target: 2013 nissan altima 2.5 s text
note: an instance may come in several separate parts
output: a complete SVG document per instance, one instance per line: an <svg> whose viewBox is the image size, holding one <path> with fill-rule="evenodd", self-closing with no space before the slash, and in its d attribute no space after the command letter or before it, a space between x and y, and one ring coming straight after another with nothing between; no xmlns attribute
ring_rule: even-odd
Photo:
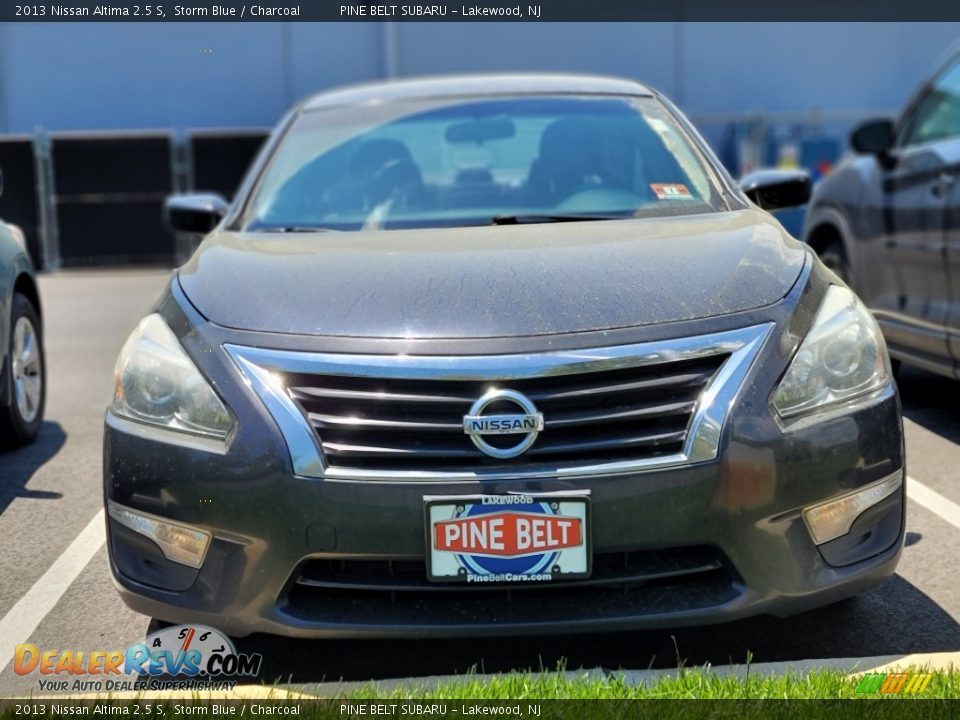
<svg viewBox="0 0 960 720"><path fill-rule="evenodd" d="M214 195L174 196L166 207L174 229L207 235L124 345L116 365L116 395L106 415L104 486L111 566L117 587L129 607L168 622L204 622L237 636L259 631L292 636L447 636L614 630L721 622L758 614L788 615L854 595L894 572L903 539L905 473L899 402L882 336L856 296L765 211L806 202L810 179L786 170L754 174L735 185L685 118L662 96L632 81L596 77L507 75L426 79L348 88L316 96L294 108L267 142L231 205Z"/></svg>

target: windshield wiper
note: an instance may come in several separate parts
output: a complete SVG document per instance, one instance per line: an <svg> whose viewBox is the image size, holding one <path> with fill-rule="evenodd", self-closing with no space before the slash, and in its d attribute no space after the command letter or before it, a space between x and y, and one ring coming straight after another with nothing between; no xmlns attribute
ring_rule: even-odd
<svg viewBox="0 0 960 720"><path fill-rule="evenodd" d="M300 233L310 233L333 232L337 232L337 229L321 226L265 226L254 229L254 232Z"/></svg>
<svg viewBox="0 0 960 720"><path fill-rule="evenodd" d="M554 223L611 220L624 219L632 216L630 215L577 214L529 214L511 215L506 214L492 217L491 225L508 225Z"/></svg>

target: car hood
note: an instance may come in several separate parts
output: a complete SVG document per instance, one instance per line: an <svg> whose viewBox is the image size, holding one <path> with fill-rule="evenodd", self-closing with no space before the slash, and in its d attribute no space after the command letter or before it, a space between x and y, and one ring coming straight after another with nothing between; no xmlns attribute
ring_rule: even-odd
<svg viewBox="0 0 960 720"><path fill-rule="evenodd" d="M559 334L682 321L744 311L775 303L789 291L804 267L805 249L768 215L751 209L733 212L675 218L390 231L281 234L217 232L208 237L178 275L183 290L197 310L213 323L232 328L265 332L373 338L473 338Z"/></svg>

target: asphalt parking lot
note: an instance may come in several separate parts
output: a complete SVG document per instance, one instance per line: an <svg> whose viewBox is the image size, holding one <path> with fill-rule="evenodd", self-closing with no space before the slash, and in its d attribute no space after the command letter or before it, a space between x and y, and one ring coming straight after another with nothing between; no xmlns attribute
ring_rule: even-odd
<svg viewBox="0 0 960 720"><path fill-rule="evenodd" d="M239 642L241 650L264 654L263 681L359 680L461 673L473 668L487 672L556 666L562 659L568 667L641 668L743 662L749 655L754 662L867 656L960 650L960 591L956 560L960 547L960 451L960 383L906 368L899 378L906 424L910 494L907 545L896 577L854 600L787 620L761 618L718 627L611 635L457 641L297 641L255 636ZM152 621L125 608L114 591L107 566L101 519L101 420L112 393L112 364L124 340L164 285L168 273L159 271L66 272L41 278L49 372L47 420L34 446L0 455L0 663L0 696L37 692L36 677L17 677L9 661L16 643L30 641L45 649L92 651L122 649L145 635Z"/></svg>

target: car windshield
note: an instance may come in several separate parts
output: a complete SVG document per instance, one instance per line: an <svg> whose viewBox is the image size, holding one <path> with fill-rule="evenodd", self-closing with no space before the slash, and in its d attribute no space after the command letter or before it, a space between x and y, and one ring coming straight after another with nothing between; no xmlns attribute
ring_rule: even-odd
<svg viewBox="0 0 960 720"><path fill-rule="evenodd" d="M721 198L706 164L668 110L655 98L616 96L527 96L378 103L303 111L280 142L258 184L246 216L246 228L251 231L368 230L677 215L723 210Z"/></svg>

